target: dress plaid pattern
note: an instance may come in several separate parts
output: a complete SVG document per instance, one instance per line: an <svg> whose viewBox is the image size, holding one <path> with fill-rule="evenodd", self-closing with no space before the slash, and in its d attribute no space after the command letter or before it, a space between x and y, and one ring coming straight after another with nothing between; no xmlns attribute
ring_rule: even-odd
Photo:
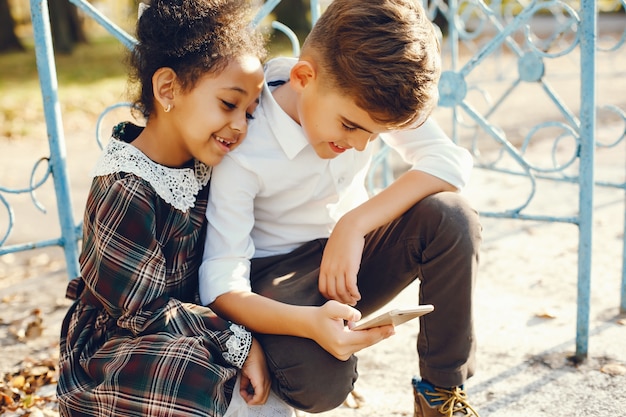
<svg viewBox="0 0 626 417"><path fill-rule="evenodd" d="M82 252L80 258L81 276L69 282L67 296L76 300L69 310L62 325L60 351L60 373L57 391L62 416L223 416L229 403L236 374L250 348L250 337L242 337L241 329L215 316L210 309L199 305L197 273L203 250L205 217L208 192L208 176L205 165L205 178L198 178L200 185L194 204L187 210L176 209L159 194L151 183L135 173L117 172L94 177L85 211ZM117 127L112 142L133 140L139 129L128 124Z"/></svg>

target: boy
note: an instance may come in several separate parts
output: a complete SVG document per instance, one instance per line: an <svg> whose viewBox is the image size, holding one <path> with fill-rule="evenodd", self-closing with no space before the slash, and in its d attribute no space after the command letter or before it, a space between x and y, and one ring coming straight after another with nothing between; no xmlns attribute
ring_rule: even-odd
<svg viewBox="0 0 626 417"><path fill-rule="evenodd" d="M393 334L392 326L350 332L343 323L355 321L385 305L415 279L420 278L420 295L414 301L434 305L436 310L420 319L418 348L421 379L414 378L415 416L478 416L466 400L462 384L472 375L475 348L471 308L480 239L478 216L456 192L467 182L472 161L468 152L452 143L435 123L426 119L436 104L440 67L438 41L422 7L409 0L334 0L306 39L299 59L275 59L266 64L266 88L248 129L248 139L214 169L207 212L209 223L200 280L201 300L220 314L258 333L273 377L273 389L290 405L313 413L338 407L350 392L357 377L355 352ZM373 150L367 143L379 136L412 165L411 169L370 200L363 185Z"/></svg>

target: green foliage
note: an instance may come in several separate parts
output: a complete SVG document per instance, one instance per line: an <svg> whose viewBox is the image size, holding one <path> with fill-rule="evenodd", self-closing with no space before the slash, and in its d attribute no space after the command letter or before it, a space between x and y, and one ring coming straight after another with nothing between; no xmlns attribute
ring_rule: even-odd
<svg viewBox="0 0 626 417"><path fill-rule="evenodd" d="M65 131L75 130L90 131L95 125L96 119L107 106L123 101L128 101L127 90L127 68L125 64L126 50L124 46L111 36L91 38L89 44L79 44L71 55L57 55L55 59L58 84L58 94ZM31 42L25 41L26 52L0 54L0 92L0 139L20 140L46 137L46 127L34 48ZM291 48L284 37L277 36L270 45L271 55L291 55Z"/></svg>
<svg viewBox="0 0 626 417"><path fill-rule="evenodd" d="M72 55L60 55L55 57L59 89L58 94L65 129L91 129L97 116L107 106L126 99L125 93L127 74L124 59L126 51L122 45L111 37L92 39L90 44L77 46ZM0 89L3 93L0 97L0 138L17 139L45 136L46 132L41 92L34 49L32 45L28 45L25 52L19 53L0 54Z"/></svg>
<svg viewBox="0 0 626 417"><path fill-rule="evenodd" d="M59 55L55 56L57 76L60 84L88 84L94 81L109 78L125 77L126 69L123 61L126 51L122 45L111 37L93 39L89 44L79 46L72 55ZM2 90L14 88L23 88L23 83L38 82L37 67L34 49L33 45L28 45L26 51L6 54L0 54L0 86Z"/></svg>

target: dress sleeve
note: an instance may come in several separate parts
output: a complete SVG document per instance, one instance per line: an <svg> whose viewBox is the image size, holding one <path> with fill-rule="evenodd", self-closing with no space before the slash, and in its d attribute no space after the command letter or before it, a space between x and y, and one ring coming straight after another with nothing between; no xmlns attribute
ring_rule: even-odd
<svg viewBox="0 0 626 417"><path fill-rule="evenodd" d="M165 332L178 335L208 337L227 361L240 368L250 349L251 338L248 332L216 316L210 309L172 298L167 294L166 264L160 244L156 236L155 196L142 180L129 176L123 179L113 182L100 199L89 206L92 230L81 255L82 261L93 265L83 265L83 280L91 293L117 322L118 326L137 335Z"/></svg>

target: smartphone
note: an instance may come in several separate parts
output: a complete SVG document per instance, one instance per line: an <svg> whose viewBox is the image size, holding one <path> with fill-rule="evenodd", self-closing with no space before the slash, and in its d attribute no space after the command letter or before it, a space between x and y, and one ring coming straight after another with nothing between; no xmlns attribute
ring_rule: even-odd
<svg viewBox="0 0 626 417"><path fill-rule="evenodd" d="M371 318L359 321L355 325L351 330L362 330L391 324L397 326L415 318L419 317L433 311L435 306L428 304L426 305L421 305L410 308L400 308L391 310Z"/></svg>

